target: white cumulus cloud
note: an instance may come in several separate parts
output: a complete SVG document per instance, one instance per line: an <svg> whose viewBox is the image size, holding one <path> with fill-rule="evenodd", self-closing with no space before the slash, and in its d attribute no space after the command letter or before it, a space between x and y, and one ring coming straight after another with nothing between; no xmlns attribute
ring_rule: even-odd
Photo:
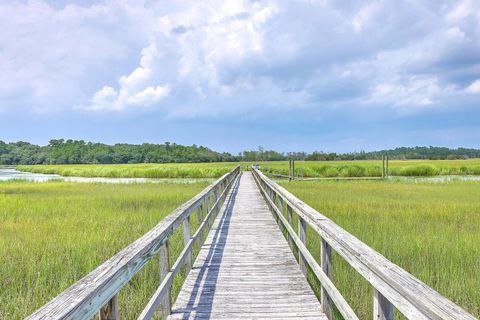
<svg viewBox="0 0 480 320"><path fill-rule="evenodd" d="M155 112L170 117L180 117L255 114L306 108L321 113L324 108L343 106L357 108L373 105L380 106L393 113L409 114L438 106L451 107L452 98L459 103L477 93L480 74L480 4L476 0L406 2L390 0L354 2L287 0L250 1L246 0L221 0L159 2L155 1L117 1L109 0L60 6L55 1L37 0L28 2L0 3L0 109L7 110L27 106L36 111L71 112L72 105L86 112Z"/></svg>
<svg viewBox="0 0 480 320"><path fill-rule="evenodd" d="M468 86L465 90L465 92L473 94L479 94L480 92L480 79L477 79Z"/></svg>

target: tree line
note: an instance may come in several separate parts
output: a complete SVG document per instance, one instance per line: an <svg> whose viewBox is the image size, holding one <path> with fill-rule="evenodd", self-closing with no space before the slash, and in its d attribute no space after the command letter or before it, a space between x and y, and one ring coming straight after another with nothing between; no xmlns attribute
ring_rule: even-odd
<svg viewBox="0 0 480 320"><path fill-rule="evenodd" d="M301 152L290 152L286 153L269 150L260 147L256 150L248 150L235 155L225 152L216 152L206 147L194 145L186 146L168 142L161 144L119 144L109 145L101 143L87 142L79 140L52 139L47 146L41 146L22 141L7 143L0 141L0 164L5 165L34 164L113 164L136 163L165 163L216 162L257 161L279 161L291 159L295 160L318 161L349 160L366 160L381 159L381 155L387 155L392 159L457 159L480 158L480 149L464 148L451 149L444 147L404 147L370 152L332 153L317 151L311 153Z"/></svg>

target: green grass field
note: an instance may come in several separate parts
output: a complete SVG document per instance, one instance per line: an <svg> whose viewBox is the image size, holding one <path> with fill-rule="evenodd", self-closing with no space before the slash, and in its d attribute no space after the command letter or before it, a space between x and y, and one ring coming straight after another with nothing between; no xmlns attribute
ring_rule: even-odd
<svg viewBox="0 0 480 320"><path fill-rule="evenodd" d="M391 181L294 181L281 183L288 190L370 246L474 315L480 318L480 181L460 181L444 183L423 183ZM333 260L334 282L362 320L371 318L373 292L371 286L339 257L334 253ZM308 246L313 255L319 260L320 238L309 228L308 233ZM312 283L318 287L311 276Z"/></svg>
<svg viewBox="0 0 480 320"><path fill-rule="evenodd" d="M181 204L202 190L209 183L172 184L134 184L122 185L100 184L80 184L59 182L33 183L13 181L0 183L0 319L22 319L44 304L126 246L149 230ZM120 310L122 319L133 319L139 314L159 284L158 269L158 259L153 260L120 291ZM181 230L171 239L172 264L180 252L183 245ZM180 276L174 284L174 292L178 291L181 281ZM197 218L192 218L193 225Z"/></svg>
<svg viewBox="0 0 480 320"><path fill-rule="evenodd" d="M235 166L240 164L245 169L254 162L243 162L241 163L202 163L196 164L192 163L184 164L125 164L79 165L25 165L17 166L17 170L35 173L58 174L65 176L92 177L112 177L125 178L129 177L140 178L217 178L228 172ZM480 175L480 159L473 159L469 160L400 160L390 161L389 169L390 175L399 176L424 176L447 175ZM295 161L296 175L302 177L381 177L381 161ZM268 173L288 175L288 161L276 161L272 162L259 162L262 171Z"/></svg>

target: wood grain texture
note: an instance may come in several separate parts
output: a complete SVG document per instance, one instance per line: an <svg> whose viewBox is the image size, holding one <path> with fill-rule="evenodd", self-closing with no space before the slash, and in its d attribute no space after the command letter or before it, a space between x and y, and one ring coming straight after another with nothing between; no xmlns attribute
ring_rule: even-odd
<svg viewBox="0 0 480 320"><path fill-rule="evenodd" d="M410 319L446 319L475 320L476 318L398 266L393 263L324 216L297 198L285 189L269 179L262 173L256 169L252 169L257 178L269 188L283 197L284 202L288 205L318 233L334 250L375 288L382 292L383 296L389 301L404 315Z"/></svg>
<svg viewBox="0 0 480 320"><path fill-rule="evenodd" d="M276 319L296 318L303 319L326 319L320 310L320 304L300 271L287 243L254 182L251 173L243 173L238 184L231 189L224 204L212 225L212 229L208 235L172 309L172 313L169 319Z"/></svg>

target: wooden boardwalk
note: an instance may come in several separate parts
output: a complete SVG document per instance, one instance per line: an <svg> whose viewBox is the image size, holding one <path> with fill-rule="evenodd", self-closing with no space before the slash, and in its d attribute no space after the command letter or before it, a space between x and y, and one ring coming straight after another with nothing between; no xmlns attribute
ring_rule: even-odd
<svg viewBox="0 0 480 320"><path fill-rule="evenodd" d="M167 319L334 319L334 307L345 319L355 320L359 318L333 282L332 252L335 252L373 287L373 318L379 320L394 320L394 309L413 320L479 320L356 238L253 167L250 172L241 173L239 165L176 209L145 234L109 259L29 316L26 320L90 320L97 312L101 320L121 320L119 309L132 307L120 305L118 297L119 291L154 257L159 257L160 284L136 320L150 320L156 313ZM169 240L178 229L183 231L183 249L172 265L170 258ZM184 267L190 271L173 306L170 299L173 280ZM320 261L316 260L306 245L307 231L322 240L313 250L320 250ZM321 283L319 302L310 288L304 274L314 277ZM203 243L204 233L208 234L192 266L192 248ZM300 254L298 264L290 249L290 244ZM198 221L192 235L191 221L194 216ZM281 231L287 231L288 243Z"/></svg>
<svg viewBox="0 0 480 320"><path fill-rule="evenodd" d="M299 266L260 192L250 172L244 172L230 191L187 278L175 303L172 308L172 313L169 319L286 319L290 318L311 319L325 319L318 301L299 268Z"/></svg>

